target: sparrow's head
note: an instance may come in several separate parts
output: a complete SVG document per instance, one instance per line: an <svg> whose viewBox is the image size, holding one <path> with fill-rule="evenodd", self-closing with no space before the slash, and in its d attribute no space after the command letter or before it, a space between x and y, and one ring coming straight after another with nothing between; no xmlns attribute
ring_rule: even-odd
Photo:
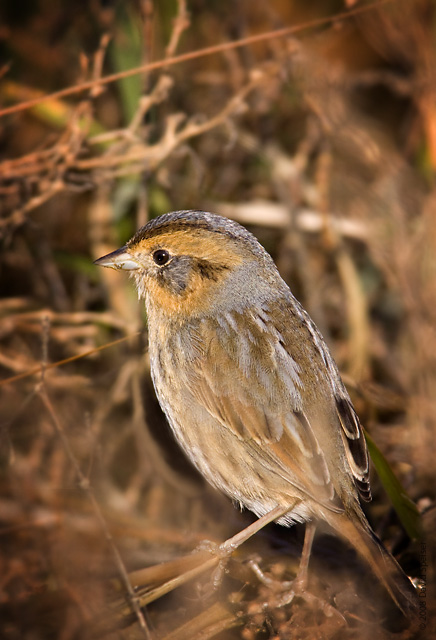
<svg viewBox="0 0 436 640"><path fill-rule="evenodd" d="M139 295L145 298L148 306L159 308L170 315L175 313L190 316L249 303L253 303L260 292L271 292L271 282L277 283L277 270L271 258L252 235L236 222L214 214L192 210L169 213L152 220L135 234L124 247L96 260L97 265L130 271L136 282Z"/></svg>

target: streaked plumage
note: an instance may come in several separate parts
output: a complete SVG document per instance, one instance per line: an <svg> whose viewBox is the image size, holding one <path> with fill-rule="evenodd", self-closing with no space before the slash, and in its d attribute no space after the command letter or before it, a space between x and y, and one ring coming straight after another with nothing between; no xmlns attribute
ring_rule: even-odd
<svg viewBox="0 0 436 640"><path fill-rule="evenodd" d="M403 610L413 609L415 596L412 585L372 531L360 507L359 498L370 500L367 449L359 421L330 352L314 324L281 278L271 258L252 235L238 224L219 216L197 211L181 211L156 218L138 231L125 247L96 262L103 265L131 270L140 296L144 298L148 316L151 370L158 398L176 437L190 458L207 480L239 503L261 516L280 506L291 509L278 520L283 524L322 518L356 547Z"/></svg>

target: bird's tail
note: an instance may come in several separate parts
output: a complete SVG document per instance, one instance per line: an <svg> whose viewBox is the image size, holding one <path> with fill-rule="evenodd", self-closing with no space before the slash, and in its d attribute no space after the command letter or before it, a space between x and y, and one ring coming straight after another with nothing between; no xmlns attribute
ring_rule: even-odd
<svg viewBox="0 0 436 640"><path fill-rule="evenodd" d="M381 541L372 530L363 513L352 513L351 516L344 513L329 512L326 516L328 522L333 529L350 543L361 557L365 560L393 600L407 618L416 618L419 606L418 596L415 588L410 580L390 553L386 549Z"/></svg>

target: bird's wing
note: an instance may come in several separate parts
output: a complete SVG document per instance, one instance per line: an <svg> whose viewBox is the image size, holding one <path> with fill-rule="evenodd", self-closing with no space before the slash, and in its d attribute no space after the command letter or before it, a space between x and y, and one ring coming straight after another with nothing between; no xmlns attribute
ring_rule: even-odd
<svg viewBox="0 0 436 640"><path fill-rule="evenodd" d="M239 439L247 442L247 453L258 457L259 463L279 471L282 478L316 500L334 509L334 489L325 454L322 449L312 422L308 417L302 391L307 381L307 371L302 370L308 364L307 348L300 342L289 344L290 337L289 330L277 329L269 314L245 311L244 314L233 313L204 327L204 335L209 337L204 355L191 364L190 390L194 397L220 425L230 430Z"/></svg>
<svg viewBox="0 0 436 640"><path fill-rule="evenodd" d="M371 499L371 493L369 479L369 458L364 434L358 417L349 399L342 394L335 396L337 414L338 414L341 427L341 431L348 463L356 486L362 499L368 503Z"/></svg>
<svg viewBox="0 0 436 640"><path fill-rule="evenodd" d="M340 426L339 430L350 474L361 498L365 501L371 501L371 494L369 480L369 458L364 433L359 420L341 378L337 367L320 333L304 309L294 300L292 306L295 310L295 315L301 319L300 331L307 332L311 338L304 343L313 347L309 353L309 360L315 362L315 368L319 371L323 369L324 373L319 380L320 385L327 385L324 401L331 402L334 413L331 417L333 427ZM298 329L289 325L286 321L285 305L278 314L280 325L280 331L285 337L286 344L291 345L295 343L295 335L298 335ZM325 425L317 425L325 429Z"/></svg>

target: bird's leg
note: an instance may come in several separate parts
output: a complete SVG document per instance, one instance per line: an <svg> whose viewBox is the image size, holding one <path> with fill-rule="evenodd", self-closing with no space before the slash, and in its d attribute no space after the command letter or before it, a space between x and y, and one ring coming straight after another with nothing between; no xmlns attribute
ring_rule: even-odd
<svg viewBox="0 0 436 640"><path fill-rule="evenodd" d="M260 582L277 594L270 602L271 607L282 607L291 603L296 596L302 599L309 605L323 611L326 616L330 618L334 617L337 623L339 628L345 626L346 622L342 614L325 600L311 593L307 589L308 575L308 568L312 546L316 529L316 525L312 520L306 523L305 537L299 567L296 575L293 580L285 581L279 581L265 574L255 561L250 561L250 566Z"/></svg>
<svg viewBox="0 0 436 640"><path fill-rule="evenodd" d="M312 546L316 529L316 524L309 520L306 524L304 542L299 567L296 575L294 579L287 581L278 581L268 576L262 571L257 563L253 561L249 562L251 567L258 578L262 583L271 588L279 589L281 591L287 590L292 592L292 598L298 592L302 591L306 588L308 579L308 568Z"/></svg>
<svg viewBox="0 0 436 640"><path fill-rule="evenodd" d="M304 590L308 581L308 569L310 557L316 529L316 523L312 521L306 522L304 542L300 563L294 583L296 587L301 590Z"/></svg>
<svg viewBox="0 0 436 640"><path fill-rule="evenodd" d="M213 545L209 542L203 542L201 545L202 550L206 547L208 551L219 556L220 560L219 566L214 575L213 579L213 583L215 590L221 582L225 568L228 559L235 550L264 527L268 524L280 518L293 509L299 501L295 500L293 503L285 507L281 506L276 507L241 531L218 546Z"/></svg>
<svg viewBox="0 0 436 640"><path fill-rule="evenodd" d="M268 524L278 519L294 509L296 505L299 501L296 500L294 503L285 507L281 506L277 506L231 538L227 540L219 546L219 553L224 556L228 556L242 544Z"/></svg>

